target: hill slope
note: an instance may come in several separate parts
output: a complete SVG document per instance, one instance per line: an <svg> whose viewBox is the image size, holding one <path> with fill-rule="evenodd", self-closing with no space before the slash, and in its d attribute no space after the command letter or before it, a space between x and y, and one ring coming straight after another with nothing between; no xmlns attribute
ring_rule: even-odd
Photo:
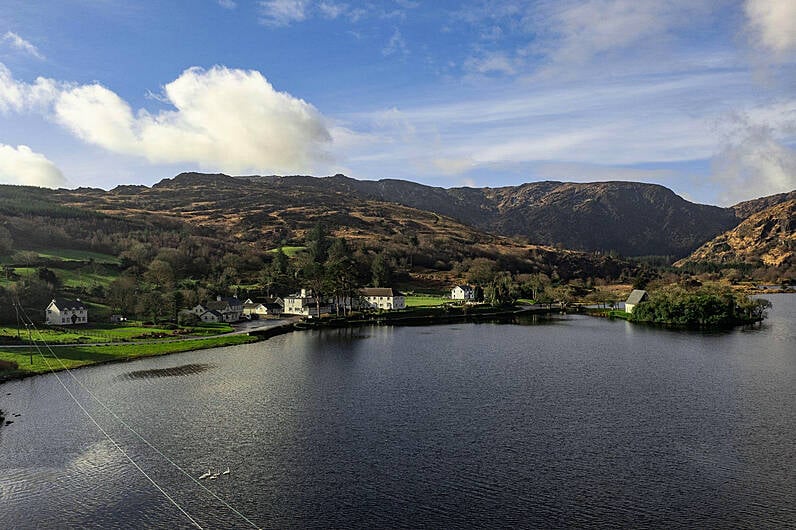
<svg viewBox="0 0 796 530"><path fill-rule="evenodd" d="M775 205L753 214L736 227L704 244L687 258L676 263L677 266L684 266L690 263L702 263L763 265L783 270L788 270L796 265L794 257L796 250L796 198Z"/></svg>
<svg viewBox="0 0 796 530"><path fill-rule="evenodd" d="M569 183L547 181L500 188L455 188L447 189L398 180L360 181L340 175L322 178L306 177L242 177L267 188L339 193L356 198L395 203L447 216L484 231L507 236L523 236L533 243L589 251L616 251L626 255L686 255L704 242L737 224L738 220L733 209L690 203L663 186L629 182Z"/></svg>

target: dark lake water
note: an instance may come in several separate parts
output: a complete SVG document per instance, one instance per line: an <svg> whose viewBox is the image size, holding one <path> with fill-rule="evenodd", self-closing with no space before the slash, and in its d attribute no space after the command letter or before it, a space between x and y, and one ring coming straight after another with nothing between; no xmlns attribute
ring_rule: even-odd
<svg viewBox="0 0 796 530"><path fill-rule="evenodd" d="M252 345L203 351L84 369L59 377L108 434L179 506L205 528L252 527L221 500L261 528L322 527L591 527L796 528L796 296L772 295L771 318L758 329L708 334L670 331L578 316L529 325L461 324L430 327L382 327L288 334ZM83 413L52 374L0 385L0 405L15 423L0 429L0 528L114 528L191 527L191 521L155 487ZM156 452L153 446L195 478L213 467L231 473L195 483Z"/></svg>

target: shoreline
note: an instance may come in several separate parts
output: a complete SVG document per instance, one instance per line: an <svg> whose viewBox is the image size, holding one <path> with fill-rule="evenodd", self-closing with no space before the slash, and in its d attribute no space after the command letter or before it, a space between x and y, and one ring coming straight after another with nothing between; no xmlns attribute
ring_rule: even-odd
<svg viewBox="0 0 796 530"><path fill-rule="evenodd" d="M68 370L113 363L132 362L141 359L215 348L260 342L281 335L297 331L358 327L373 325L415 326L430 325L441 325L456 322L480 322L501 319L508 319L524 315L546 315L575 313L598 318L619 319L630 321L626 317L607 314L605 310L595 310L575 305L565 309L547 306L513 306L508 308L483 311L468 306L441 309L437 307L416 308L408 312L394 312L374 313L352 317L330 317L318 320L299 320L288 318L285 322L265 328L248 331L238 331L224 335L176 342L148 343L149 346L161 344L191 345L187 348L169 351L144 353L137 355L121 355L112 358L90 361L70 367L61 366L44 371L14 371L6 374L0 373L0 385L7 382ZM663 329L694 331L709 331L717 328L699 328L663 325L650 322L631 322ZM744 322L722 327L718 331L749 325L759 325L762 321ZM238 342L231 341L229 344L217 343L236 336L251 339ZM103 347L99 345L75 344L63 347ZM204 340L213 344L201 344ZM134 347L134 343L125 346Z"/></svg>
<svg viewBox="0 0 796 530"><path fill-rule="evenodd" d="M399 313L384 313L371 315L366 318L336 317L314 321L306 320L290 320L267 328L212 337L159 344L175 344L188 345L192 347L170 351L146 353L138 355L121 355L116 357L88 362L71 367L57 366L45 371L15 371L8 373L0 373L0 384L63 371L114 363L133 362L142 359L201 350L261 342L273 337L297 331L351 327L358 327L370 325L434 325L455 322L479 321L500 318L507 318L523 314L547 314L559 312L557 309L520 307L513 307L509 309L484 312L468 312L454 313L432 309L430 313L418 315L407 315ZM212 341L235 336L245 337L251 339L242 342L226 344L201 344L201 341ZM76 347L101 348L101 345L74 344L61 346L61 348ZM135 347L135 344L125 344L120 346ZM53 358L54 363L59 362Z"/></svg>

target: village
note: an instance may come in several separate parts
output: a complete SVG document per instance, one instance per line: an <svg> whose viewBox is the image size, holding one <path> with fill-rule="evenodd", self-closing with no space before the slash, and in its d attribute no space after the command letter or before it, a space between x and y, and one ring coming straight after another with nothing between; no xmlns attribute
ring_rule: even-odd
<svg viewBox="0 0 796 530"><path fill-rule="evenodd" d="M284 316L297 316L309 319L317 319L329 315L347 315L354 311L393 311L406 309L406 295L396 289L388 287L367 287L359 289L358 296L335 297L327 296L317 296L309 289L303 288L293 294L282 297L276 296L259 299L247 298L241 301L237 296L217 296L215 300L211 300L180 310L179 321L186 324L207 323L233 323L264 318L278 318ZM71 326L89 323L89 307L79 299L54 298L45 310L45 324L49 326ZM451 304L476 304L483 302L483 292L480 287L463 284L453 286L448 296ZM110 318L111 323L120 324L127 321L127 315L113 314Z"/></svg>

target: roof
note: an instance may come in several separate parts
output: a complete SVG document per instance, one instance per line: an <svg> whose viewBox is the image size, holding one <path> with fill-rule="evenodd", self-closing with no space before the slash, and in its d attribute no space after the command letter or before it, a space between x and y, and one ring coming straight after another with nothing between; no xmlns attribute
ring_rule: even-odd
<svg viewBox="0 0 796 530"><path fill-rule="evenodd" d="M61 298L56 298L51 301L59 310L72 309L85 310L86 306L79 300L74 301L72 300Z"/></svg>
<svg viewBox="0 0 796 530"><path fill-rule="evenodd" d="M223 314L218 311L214 310L209 310L202 314L203 315L207 313L208 313L212 314L218 318L223 318Z"/></svg>
<svg viewBox="0 0 796 530"><path fill-rule="evenodd" d="M253 303L244 303L244 308L249 309L256 308L262 306L262 307L266 307L265 304L260 303L256 303L252 302Z"/></svg>
<svg viewBox="0 0 796 530"><path fill-rule="evenodd" d="M221 297L218 301L224 302L230 305L231 306L238 306L242 305L240 301L237 297Z"/></svg>
<svg viewBox="0 0 796 530"><path fill-rule="evenodd" d="M454 289L458 287L459 288L463 290L473 290L473 287L469 285L464 284L462 285L458 285L454 286Z"/></svg>
<svg viewBox="0 0 796 530"><path fill-rule="evenodd" d="M635 305L640 303L648 298L648 294L646 290L633 290L628 298L625 303L627 304L631 304Z"/></svg>
<svg viewBox="0 0 796 530"><path fill-rule="evenodd" d="M367 297L370 296L388 297L403 296L403 294L391 288L362 288L360 291L362 295Z"/></svg>

